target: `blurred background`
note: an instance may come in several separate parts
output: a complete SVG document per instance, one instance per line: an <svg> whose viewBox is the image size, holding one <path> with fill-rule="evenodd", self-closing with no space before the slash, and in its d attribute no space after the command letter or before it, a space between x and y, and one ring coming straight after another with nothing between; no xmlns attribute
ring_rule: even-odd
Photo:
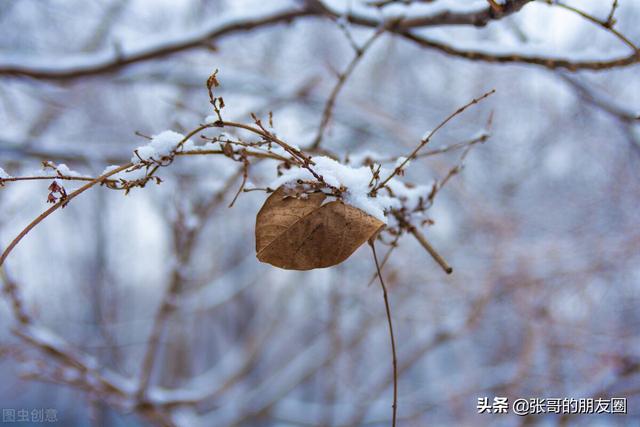
<svg viewBox="0 0 640 427"><path fill-rule="evenodd" d="M432 139L431 150L470 140L482 133L493 113L489 139L469 152L463 170L438 194L423 232L455 269L448 277L410 235L402 238L384 268L395 326L399 368L399 426L640 425L640 123L639 65L573 73L520 62L501 64L452 56L386 32L370 47L340 92L322 147L344 156L372 151L384 158L408 154L426 133L457 108L494 87L497 94L456 118ZM56 408L58 425L134 426L145 425L214 426L389 426L392 385L389 339L383 301L370 252L365 246L340 266L307 272L283 271L255 259L254 218L265 198L264 192L242 193L233 207L227 208L240 184L239 165L222 156L188 156L159 171L163 182L125 192L94 188L48 218L25 238L5 265L37 327L18 335L8 299L0 304L0 408ZM134 132L150 135L169 129L183 133L198 126L211 111L204 81L217 68L226 119L249 123L251 111L262 117L272 110L275 130L282 139L304 148L313 142L330 91L355 54L352 44L361 45L376 29L348 22L349 13L375 20L485 10L487 1L445 0L405 2L324 1L337 16L294 16L289 21L253 27L240 24L311 6L300 1L206 0L13 0L0 2L0 167L13 176L38 175L42 160L64 163L81 174L97 176L109 165L128 163L133 150L146 142ZM628 56L630 48L604 28L565 8L533 0L519 11L484 25L438 25L416 28L413 33L462 49L584 61ZM628 397L628 415L527 416L477 413L478 397L522 398ZM4 248L29 222L47 208L48 182L7 182L0 189L0 241ZM443 178L459 161L460 149L412 161L403 180L426 185ZM640 42L640 2L619 0L615 28L632 41ZM264 187L276 177L276 162L263 160L250 166L250 186ZM605 21L612 2L593 0L569 3ZM55 353L59 347L87 362L82 368ZM140 382L147 382L144 404L135 398ZM240 27L216 37L217 28ZM68 193L80 185L64 181Z"/></svg>

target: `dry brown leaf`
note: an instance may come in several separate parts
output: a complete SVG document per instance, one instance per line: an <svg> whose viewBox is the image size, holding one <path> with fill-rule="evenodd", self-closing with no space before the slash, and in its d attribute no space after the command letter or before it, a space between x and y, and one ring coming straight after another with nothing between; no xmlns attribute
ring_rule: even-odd
<svg viewBox="0 0 640 427"><path fill-rule="evenodd" d="M383 222L354 207L339 201L332 201L323 205L326 196L321 193L312 193L305 199L287 197L282 187L267 198L256 219L256 252L259 260L284 269L297 270L305 270L328 267L338 264L345 260L360 246L375 235L384 226Z"/></svg>

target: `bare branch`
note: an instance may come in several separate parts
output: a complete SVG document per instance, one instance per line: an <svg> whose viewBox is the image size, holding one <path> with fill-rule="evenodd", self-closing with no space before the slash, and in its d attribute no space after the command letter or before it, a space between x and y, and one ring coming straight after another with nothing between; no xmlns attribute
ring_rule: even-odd
<svg viewBox="0 0 640 427"><path fill-rule="evenodd" d="M560 59L541 56L529 55L524 55L516 53L510 54L494 54L476 50L470 50L458 48L416 34L408 31L398 33L403 37L414 42L420 46L433 49L449 55L476 61L482 61L492 63L518 63L542 66L551 69L566 69L570 71L575 71L583 69L588 70L604 70L631 65L640 62L640 52L634 51L627 56L606 60L575 60L560 58Z"/></svg>
<svg viewBox="0 0 640 427"><path fill-rule="evenodd" d="M384 28L380 28L366 41L362 47L356 47L354 56L344 71L338 75L338 79L325 105L317 134L313 142L310 147L310 150L317 150L319 147L322 141L324 133L331 119L336 99L340 91L349 77L353 72L363 56L377 38L384 32Z"/></svg>
<svg viewBox="0 0 640 427"><path fill-rule="evenodd" d="M50 65L33 67L7 64L0 66L0 75L21 76L38 79L62 81L95 76L115 72L125 67L138 63L164 58L177 53L195 49L202 48L227 36L259 28L290 22L297 18L316 14L310 9L295 9L281 12L260 18L233 21L223 25L216 25L209 29L205 29L198 35L190 36L170 42L147 47L126 55L116 55L112 58L106 60L99 58L87 65L69 67L61 60L62 66Z"/></svg>
<svg viewBox="0 0 640 427"><path fill-rule="evenodd" d="M170 42L150 46L126 55L117 55L106 60L100 57L86 65L69 67L64 64L60 66L49 64L41 66L17 65L13 63L0 64L0 76L20 76L45 80L62 81L94 76L116 72L133 64L165 58L180 52L207 47L229 35L290 22L300 18L326 16L332 19L339 19L341 15L316 0L308 0L302 9L286 10L266 17L240 20L206 29L199 34ZM600 70L630 65L640 61L640 54L635 51L628 56L609 60L578 61L517 54L495 54L479 51L461 49L417 35L411 29L441 26L472 26L481 27L515 13L534 0L512 0L500 6L499 11L491 6L474 11L466 12L445 11L430 15L408 18L385 23L378 20L354 14L348 14L343 18L355 25L373 28L385 27L387 31L396 34L421 46L466 59L498 63L522 63L542 66L553 69L562 68L572 70L585 69ZM596 21L621 38L630 46L635 45L613 28L613 7L610 16L606 21Z"/></svg>
<svg viewBox="0 0 640 427"><path fill-rule="evenodd" d="M455 117L463 112L468 108L480 102L495 93L495 88L479 97L474 99L458 109L447 117L440 123L425 137L421 141L415 149L395 168L393 172L378 184L370 193L374 194L386 185L392 178L400 173L405 167L410 160L415 159L421 149L428 144L433 136L437 132L451 120Z"/></svg>

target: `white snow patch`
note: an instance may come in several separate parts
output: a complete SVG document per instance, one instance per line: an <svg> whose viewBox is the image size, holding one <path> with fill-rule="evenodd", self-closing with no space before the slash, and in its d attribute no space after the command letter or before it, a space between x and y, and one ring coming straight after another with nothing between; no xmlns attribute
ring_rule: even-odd
<svg viewBox="0 0 640 427"><path fill-rule="evenodd" d="M79 173L69 168L66 164L62 163L57 166L57 170L61 174L65 176L75 177L79 177L83 176Z"/></svg>
<svg viewBox="0 0 640 427"><path fill-rule="evenodd" d="M187 140L182 147L182 152L194 152L210 150L219 150L220 146L216 143L212 142L206 142L200 145L196 145L193 141Z"/></svg>
<svg viewBox="0 0 640 427"><path fill-rule="evenodd" d="M392 179L387 185L391 190L395 197L399 199L404 207L411 211L417 209L421 203L426 201L433 187L429 185L421 185L412 187L408 187L407 185L400 181Z"/></svg>
<svg viewBox="0 0 640 427"><path fill-rule="evenodd" d="M346 163L355 166L362 166L367 165L371 163L381 163L382 156L378 153L374 151L370 150L364 150L359 152L350 154L347 156Z"/></svg>
<svg viewBox="0 0 640 427"><path fill-rule="evenodd" d="M379 195L373 198L368 194L371 190L370 184L372 176L371 170L367 167L361 167L355 168L344 165L328 157L320 156L311 158L315 164L311 168L324 179L327 184L338 188L342 187L346 188L343 199L347 203L386 223L385 211L395 207L400 207L400 201L390 197ZM268 186L272 188L277 188L283 185L297 182L298 180L309 181L317 180L309 170L302 168L295 168L287 171Z"/></svg>
<svg viewBox="0 0 640 427"><path fill-rule="evenodd" d="M13 177L7 173L6 173L4 169L0 168L0 179L8 179Z"/></svg>
<svg viewBox="0 0 640 427"><path fill-rule="evenodd" d="M123 171L112 176L113 179L122 179L126 181L135 181L143 179L146 177L147 173L146 169L142 168L137 169Z"/></svg>
<svg viewBox="0 0 640 427"><path fill-rule="evenodd" d="M102 175L104 175L113 171L119 167L118 165L111 165L107 167L106 167L101 174Z"/></svg>
<svg viewBox="0 0 640 427"><path fill-rule="evenodd" d="M136 149L136 153L132 156L131 161L134 163L139 163L140 161L159 160L171 154L171 152L175 150L178 144L184 140L184 135L170 130L166 130L156 135L154 135L149 143Z"/></svg>
<svg viewBox="0 0 640 427"><path fill-rule="evenodd" d="M130 170L132 169L122 171L110 176L109 179L117 180L134 181L139 180L145 178L147 172L144 166L136 169ZM101 175L104 175L115 170L121 166L116 165L112 165L105 168Z"/></svg>

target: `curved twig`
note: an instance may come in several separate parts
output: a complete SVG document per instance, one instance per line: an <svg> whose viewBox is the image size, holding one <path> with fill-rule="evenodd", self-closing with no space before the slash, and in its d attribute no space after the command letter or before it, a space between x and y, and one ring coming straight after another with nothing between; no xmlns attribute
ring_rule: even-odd
<svg viewBox="0 0 640 427"><path fill-rule="evenodd" d="M60 200L36 218L23 229L10 243L0 256L0 267L2 267L8 256L21 240L36 226L50 215L61 207L64 207L70 201L95 185L103 182L108 178L133 166L133 163L128 163L104 174L94 179L80 188L71 193L65 198Z"/></svg>
<svg viewBox="0 0 640 427"><path fill-rule="evenodd" d="M310 147L310 150L317 150L321 143L326 129L331 119L336 99L345 83L367 51L379 36L384 32L384 28L380 28L360 47L354 46L355 54L353 58L343 72L338 75L338 79L330 94L325 105L316 137Z"/></svg>
<svg viewBox="0 0 640 427"><path fill-rule="evenodd" d="M463 112L468 108L480 102L495 93L495 89L490 90L492 91L487 92L481 96L472 100L449 115L432 130L427 136L423 138L415 149L394 169L392 173L383 180L372 190L370 194L375 195L375 193L385 186L392 178L399 174L412 159L415 159L421 149L428 144L433 136L452 119Z"/></svg>
<svg viewBox="0 0 640 427"><path fill-rule="evenodd" d="M377 256L373 239L369 241L371 247L378 277L382 288L390 337L392 355L393 375L393 393L392 416L392 427L396 427L397 411L398 381L396 348L391 313L387 290L386 286L384 282L380 268L380 265Z"/></svg>

